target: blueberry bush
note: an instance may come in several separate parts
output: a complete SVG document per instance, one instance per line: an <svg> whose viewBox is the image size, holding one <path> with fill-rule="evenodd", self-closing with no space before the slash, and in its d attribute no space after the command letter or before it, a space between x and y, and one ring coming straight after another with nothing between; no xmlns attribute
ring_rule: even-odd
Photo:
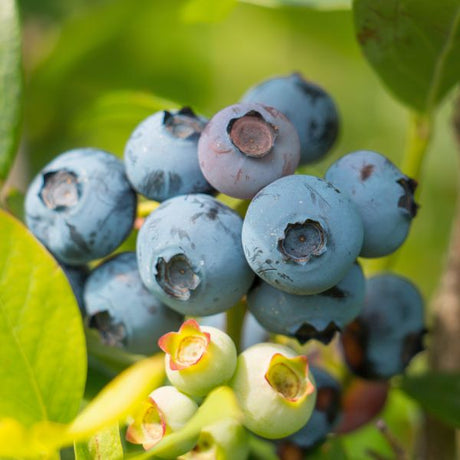
<svg viewBox="0 0 460 460"><path fill-rule="evenodd" d="M164 2L117 0L1 0L0 13L0 458L10 459L282 459L456 459L460 454L460 214L457 208L457 153L460 146L460 99L456 93L460 72L460 0L171 0Z"/></svg>

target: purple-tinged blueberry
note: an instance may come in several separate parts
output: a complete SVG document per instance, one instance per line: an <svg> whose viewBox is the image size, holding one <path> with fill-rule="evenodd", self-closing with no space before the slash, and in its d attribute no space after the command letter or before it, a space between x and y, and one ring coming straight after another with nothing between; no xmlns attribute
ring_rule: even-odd
<svg viewBox="0 0 460 460"><path fill-rule="evenodd" d="M300 146L298 136L294 127L286 117L275 109L254 103L232 105L225 108L219 112L209 121L200 138L198 145L198 153L201 170L209 183L219 191L230 196L243 199L252 198L261 188L279 178L294 173L299 161Z"/></svg>

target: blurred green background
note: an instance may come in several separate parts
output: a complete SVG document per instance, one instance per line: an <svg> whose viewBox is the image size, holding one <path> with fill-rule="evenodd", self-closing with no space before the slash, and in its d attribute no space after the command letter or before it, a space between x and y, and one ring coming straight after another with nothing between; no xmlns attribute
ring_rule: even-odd
<svg viewBox="0 0 460 460"><path fill-rule="evenodd" d="M120 155L131 131L140 120L156 110L169 107L170 101L189 106L208 116L239 99L248 87L271 76L300 71L307 78L320 84L333 95L342 116L341 136L333 151L324 161L304 171L322 174L334 159L352 150L375 149L399 164L403 153L408 115L406 110L388 94L362 56L355 39L351 13L348 9L321 11L298 7L267 8L240 2L218 21L203 23L187 20L184 14L185 1L135 0L70 0L63 2L56 0L21 0L20 5L23 22L26 82L24 139L22 143L27 173L25 182L51 158L62 151L80 146L99 147ZM409 240L400 252L396 270L410 277L419 285L427 299L434 293L445 257L456 194L457 155L450 123L452 96L444 104L437 119L436 134L428 155L421 182L420 211L414 223ZM222 0L224 14L226 1Z"/></svg>
<svg viewBox="0 0 460 460"><path fill-rule="evenodd" d="M19 2L23 24L25 81L24 122L21 149L13 176L15 184L23 190L36 172L61 151L83 146L99 147L122 156L125 143L134 127L150 113L177 104L190 106L208 117L225 106L235 103L249 87L269 77L299 71L307 78L323 86L334 98L341 114L341 138L324 161L301 171L321 175L332 161L345 153L360 149L373 149L386 155L399 165L405 146L408 112L388 94L363 57L355 39L351 12L347 9L321 11L298 7L269 8L241 2L212 23L192 21L183 14L187 2L180 0L66 0L23 0ZM429 303L438 283L445 258L456 200L457 153L450 121L453 98L452 93L443 104L436 120L436 130L420 183L420 212L414 222L409 239L399 253L395 270L416 282ZM413 442L416 411L404 395L394 390L385 414L393 421L392 427L408 442ZM367 428L345 438L344 443L351 444L355 459L366 458L365 446L380 444L385 453L386 443L375 428ZM225 13L227 0L216 1ZM355 444L353 439L364 436L367 442Z"/></svg>

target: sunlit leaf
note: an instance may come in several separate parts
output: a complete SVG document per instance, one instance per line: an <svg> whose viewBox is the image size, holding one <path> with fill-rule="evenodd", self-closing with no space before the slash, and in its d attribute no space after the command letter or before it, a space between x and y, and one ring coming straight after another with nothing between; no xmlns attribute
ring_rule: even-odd
<svg viewBox="0 0 460 460"><path fill-rule="evenodd" d="M445 423L454 427L460 428L460 373L429 373L418 376L408 376L403 378L401 384L401 389L418 402L425 410L441 420Z"/></svg>
<svg viewBox="0 0 460 460"><path fill-rule="evenodd" d="M165 377L164 368L164 354L158 354L152 357L144 359L134 364L120 374L105 387L101 391L83 410L67 429L66 436L71 439L77 440L84 439L111 425L125 420L148 395L153 389L161 385Z"/></svg>
<svg viewBox="0 0 460 460"><path fill-rule="evenodd" d="M86 352L81 315L67 278L55 260L48 252L28 231L23 225L7 213L0 211L0 382L0 418L11 417L27 426L40 421L68 422L77 414L83 394L86 374Z"/></svg>
<svg viewBox="0 0 460 460"><path fill-rule="evenodd" d="M336 10L347 9L351 8L351 0L238 0L244 3L249 3L265 7L276 8L284 6L289 6L302 7L321 10Z"/></svg>
<svg viewBox="0 0 460 460"><path fill-rule="evenodd" d="M188 0L182 10L182 19L187 22L216 22L225 19L237 3L237 0Z"/></svg>
<svg viewBox="0 0 460 460"><path fill-rule="evenodd" d="M86 442L79 443L75 444L75 460L92 460L96 459L113 460L119 460L123 458L123 448L121 442L118 424L111 425L93 436Z"/></svg>
<svg viewBox="0 0 460 460"><path fill-rule="evenodd" d="M21 52L21 37L18 14L15 0L2 0L0 3L0 180L5 180L7 176L14 159L17 147L21 107L22 85Z"/></svg>
<svg viewBox="0 0 460 460"><path fill-rule="evenodd" d="M357 38L368 61L392 93L405 104L418 111L427 113L433 111L450 89L459 81L460 69L460 3L456 0L445 0L441 3L430 0L354 0L354 15Z"/></svg>

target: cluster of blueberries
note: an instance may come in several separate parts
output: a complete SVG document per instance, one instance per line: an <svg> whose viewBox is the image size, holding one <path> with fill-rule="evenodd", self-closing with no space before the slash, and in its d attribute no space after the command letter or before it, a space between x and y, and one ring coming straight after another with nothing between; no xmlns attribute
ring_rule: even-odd
<svg viewBox="0 0 460 460"><path fill-rule="evenodd" d="M133 353L148 354L157 351L157 340L168 331L176 330L186 317L203 317L203 324L214 321L246 295L249 320L258 325L257 339L268 332L295 338L301 343L314 339L328 344L339 331L346 363L355 375L368 379L387 379L403 371L414 355L421 350L424 330L423 300L417 288L408 280L390 272L366 280L357 258L382 257L392 253L404 243L417 210L413 195L417 184L380 153L364 150L349 153L333 163L323 178L295 173L299 165L307 165L321 159L333 146L339 131L339 114L328 92L296 74L270 79L248 90L239 103L220 110L209 121L188 109L157 112L140 123L127 141L123 163L110 153L91 148L74 149L58 156L39 173L28 188L25 204L27 226L63 266L75 291L87 325L97 329L106 344L122 347ZM319 390L325 388L314 413L321 413L320 429L308 428L291 440L306 449L320 442L337 421L339 384L323 370L312 369ZM108 258L131 233L136 217L138 196L161 203L144 221L137 235L136 252L119 253ZM245 210L244 218L218 198L224 195L239 199L238 211ZM88 264L100 259L105 259L88 273Z"/></svg>

